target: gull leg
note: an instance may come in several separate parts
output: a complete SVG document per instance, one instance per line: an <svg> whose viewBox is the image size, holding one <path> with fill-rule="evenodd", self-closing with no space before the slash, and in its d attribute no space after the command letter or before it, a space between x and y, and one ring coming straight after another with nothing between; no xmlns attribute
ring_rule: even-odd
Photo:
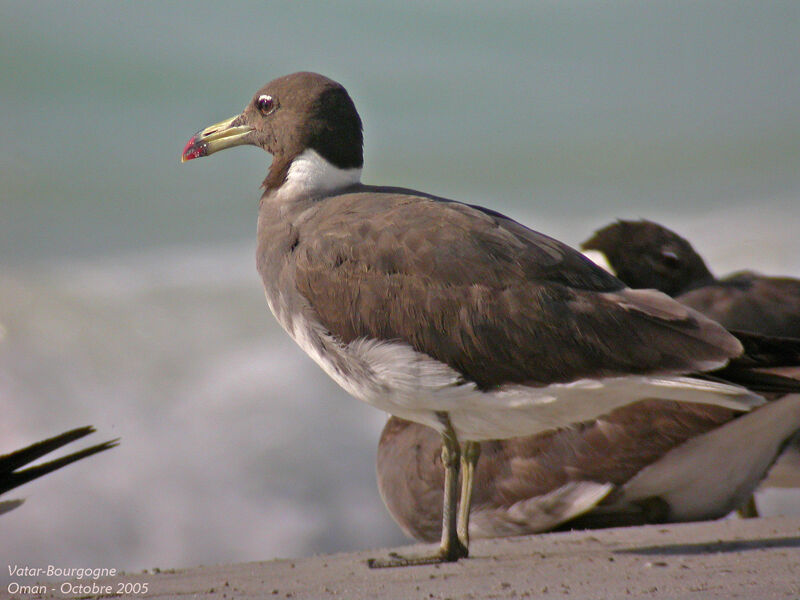
<svg viewBox="0 0 800 600"><path fill-rule="evenodd" d="M457 530L459 539L466 549L469 545L469 523L475 470L481 451L480 442L465 442L461 460L461 477L462 483L460 499Z"/></svg>
<svg viewBox="0 0 800 600"><path fill-rule="evenodd" d="M459 472L461 461L460 445L447 415L443 413L438 416L443 420L446 428L442 435L442 460L445 470L442 535L439 554L444 562L455 561L468 555L468 548L459 539L457 524L459 515L457 511Z"/></svg>
<svg viewBox="0 0 800 600"><path fill-rule="evenodd" d="M754 494L751 494L746 503L739 507L736 511L741 518L755 518L759 516Z"/></svg>
<svg viewBox="0 0 800 600"><path fill-rule="evenodd" d="M468 556L467 546L460 541L457 528L458 510L457 512L459 470L461 458L460 445L447 413L436 413L445 428L442 434L442 461L445 471L442 536L439 550L436 554L429 556L405 557L395 553L391 553L388 559L370 559L366 562L370 568L381 568L435 564L446 562L453 562Z"/></svg>

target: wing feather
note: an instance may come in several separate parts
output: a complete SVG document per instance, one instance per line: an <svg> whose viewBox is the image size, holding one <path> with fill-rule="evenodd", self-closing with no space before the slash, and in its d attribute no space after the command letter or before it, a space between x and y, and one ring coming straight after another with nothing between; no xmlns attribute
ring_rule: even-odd
<svg viewBox="0 0 800 600"><path fill-rule="evenodd" d="M398 340L450 366L484 389L512 382L540 385L586 378L638 373L666 373L702 370L721 365L742 351L738 342L718 325L654 290L631 290L570 247L491 211L408 193L371 191L327 198L299 227L294 270L296 285L324 326L346 344L360 338Z"/></svg>

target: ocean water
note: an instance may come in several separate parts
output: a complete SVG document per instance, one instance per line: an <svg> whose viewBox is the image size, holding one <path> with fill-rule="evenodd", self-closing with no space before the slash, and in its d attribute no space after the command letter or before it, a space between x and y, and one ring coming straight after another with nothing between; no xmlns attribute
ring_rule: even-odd
<svg viewBox="0 0 800 600"><path fill-rule="evenodd" d="M0 563L137 569L264 559L397 544L404 540L379 502L374 475L374 452L385 415L346 396L281 331L266 308L253 260L256 204L269 157L251 148L240 148L181 166L179 152L195 130L239 112L256 88L275 76L302 69L321 71L346 84L365 122L365 182L408 186L500 210L537 229L575 245L615 217L644 217L660 221L692 240L717 275L744 267L800 277L800 5L719 2L550 2L228 3L0 2L0 453L87 423L99 428L94 441L121 436L121 446L23 487L8 497L27 497L24 506L0 518Z"/></svg>

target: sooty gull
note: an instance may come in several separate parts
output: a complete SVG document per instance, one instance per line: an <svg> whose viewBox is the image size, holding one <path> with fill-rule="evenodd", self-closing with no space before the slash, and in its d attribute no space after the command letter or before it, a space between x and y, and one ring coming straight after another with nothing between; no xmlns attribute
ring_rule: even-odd
<svg viewBox="0 0 800 600"><path fill-rule="evenodd" d="M764 401L742 388L692 377L691 373L717 368L742 352L742 345L721 326L655 290L633 290L573 249L492 210L407 189L362 185L363 145L361 119L343 86L319 74L300 72L275 79L256 92L241 114L201 130L184 146L184 162L244 143L260 147L273 155L259 206L256 265L263 281L268 304L284 330L348 393L388 413L435 428L442 437L442 460L445 470L442 540L436 556L374 561L372 566L394 566L456 560L466 556L472 474L482 440L528 435L590 419L644 398L715 404L738 410ZM458 520L456 515L461 443L465 465Z"/></svg>
<svg viewBox="0 0 800 600"><path fill-rule="evenodd" d="M766 276L750 271L741 271L720 279L714 277L702 258L687 240L665 227L647 220L630 221L620 220L598 230L593 236L582 244L583 249L602 253L614 273L630 287L658 289L731 329L754 331L766 335L800 338L800 278Z"/></svg>
<svg viewBox="0 0 800 600"><path fill-rule="evenodd" d="M33 444L5 455L0 455L0 494L17 487L78 460L114 447L118 445L118 440L112 440L82 449L73 453L47 462L22 469L23 467L56 450L95 431L93 427L87 426L68 431L59 435ZM0 515L22 504L23 500L0 501Z"/></svg>

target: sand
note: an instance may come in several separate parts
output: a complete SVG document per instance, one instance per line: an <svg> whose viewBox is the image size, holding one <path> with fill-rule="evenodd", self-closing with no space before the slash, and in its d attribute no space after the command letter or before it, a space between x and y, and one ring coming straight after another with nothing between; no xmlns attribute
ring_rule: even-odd
<svg viewBox="0 0 800 600"><path fill-rule="evenodd" d="M127 589L126 597L227 599L236 598L346 599L389 598L482 598L565 598L586 599L609 598L717 598L800 599L800 517L777 517L745 520L733 519L710 522L561 533L472 542L472 557L454 564L375 570L366 567L365 559L386 554L388 549L296 559L173 570L160 570L80 582L84 585L96 584L99 594L86 589L61 593L62 582L47 582L48 592L32 597L106 597ZM431 546L411 546L393 550L409 553L430 550Z"/></svg>

